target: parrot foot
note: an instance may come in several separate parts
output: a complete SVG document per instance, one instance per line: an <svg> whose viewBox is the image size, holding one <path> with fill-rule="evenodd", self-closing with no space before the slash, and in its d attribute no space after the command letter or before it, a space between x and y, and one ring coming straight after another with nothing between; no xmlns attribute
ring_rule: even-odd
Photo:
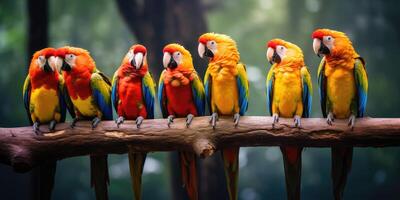
<svg viewBox="0 0 400 200"><path fill-rule="evenodd" d="M328 125L332 126L333 121L334 123L334 118L333 113L329 112L328 117L327 115L327 120L326 120Z"/></svg>
<svg viewBox="0 0 400 200"><path fill-rule="evenodd" d="M139 116L136 120L137 129L138 127L139 129L144 119L142 116Z"/></svg>
<svg viewBox="0 0 400 200"><path fill-rule="evenodd" d="M301 125L301 117L297 115L294 116L295 127L299 127L300 129Z"/></svg>
<svg viewBox="0 0 400 200"><path fill-rule="evenodd" d="M167 121L167 124L170 129L170 125L173 123L175 116L173 115L169 115L167 119L168 123Z"/></svg>
<svg viewBox="0 0 400 200"><path fill-rule="evenodd" d="M54 131L57 123L55 120L51 120L53 121L50 121L49 127L49 131L52 132Z"/></svg>
<svg viewBox="0 0 400 200"><path fill-rule="evenodd" d="M124 117L120 116L116 119L115 123L116 122L118 129L123 122L124 124L124 119L125 121Z"/></svg>
<svg viewBox="0 0 400 200"><path fill-rule="evenodd" d="M235 128L236 127L237 127L239 123L240 115L239 113L235 113L233 119Z"/></svg>
<svg viewBox="0 0 400 200"><path fill-rule="evenodd" d="M92 121L92 129L95 129L97 126L101 121L102 120L98 117L95 117Z"/></svg>
<svg viewBox="0 0 400 200"><path fill-rule="evenodd" d="M194 117L194 115L192 114L188 114L186 120L186 127L188 128L190 125Z"/></svg>
<svg viewBox="0 0 400 200"><path fill-rule="evenodd" d="M70 127L73 128L77 125L76 124L79 120L79 118L74 118L72 122L71 123Z"/></svg>
<svg viewBox="0 0 400 200"><path fill-rule="evenodd" d="M349 118L348 121L348 126L350 126L353 131L354 127L354 126L356 118L355 115L352 114Z"/></svg>
<svg viewBox="0 0 400 200"><path fill-rule="evenodd" d="M34 122L33 126L33 130L35 133L35 134L39 136L40 135L42 135L41 131L39 129L40 123L38 122Z"/></svg>
<svg viewBox="0 0 400 200"><path fill-rule="evenodd" d="M213 114L212 112L212 114L209 121L213 128L214 130L216 127L216 121L218 121L218 114L214 112Z"/></svg>
<svg viewBox="0 0 400 200"><path fill-rule="evenodd" d="M275 126L279 121L279 115L276 113L275 112L272 116L273 119L272 128L275 128Z"/></svg>

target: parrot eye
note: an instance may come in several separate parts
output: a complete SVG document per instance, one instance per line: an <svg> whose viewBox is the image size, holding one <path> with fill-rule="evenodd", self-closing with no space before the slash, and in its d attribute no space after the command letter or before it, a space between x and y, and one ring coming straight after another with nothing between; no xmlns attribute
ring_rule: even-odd
<svg viewBox="0 0 400 200"><path fill-rule="evenodd" d="M217 50L217 43L214 41L208 41L207 43L207 47L214 52Z"/></svg>
<svg viewBox="0 0 400 200"><path fill-rule="evenodd" d="M332 43L334 40L332 36L324 36L323 39L326 44L327 45L332 44Z"/></svg>
<svg viewBox="0 0 400 200"><path fill-rule="evenodd" d="M282 58L286 55L286 51L287 51L286 47L279 45L276 47L276 53Z"/></svg>
<svg viewBox="0 0 400 200"><path fill-rule="evenodd" d="M66 60L72 61L75 57L75 55L73 54L67 54L65 57Z"/></svg>
<svg viewBox="0 0 400 200"><path fill-rule="evenodd" d="M174 52L173 55L173 59L179 64L181 64L182 56L181 52L177 51L178 52Z"/></svg>
<svg viewBox="0 0 400 200"><path fill-rule="evenodd" d="M46 59L44 56L39 56L37 60L38 63L40 67L43 67L45 65Z"/></svg>

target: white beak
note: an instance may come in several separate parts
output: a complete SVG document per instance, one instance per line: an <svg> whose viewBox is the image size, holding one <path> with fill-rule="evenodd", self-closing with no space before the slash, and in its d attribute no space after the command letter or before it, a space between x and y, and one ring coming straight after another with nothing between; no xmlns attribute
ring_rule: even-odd
<svg viewBox="0 0 400 200"><path fill-rule="evenodd" d="M62 61L60 60L59 62L58 59L59 61L58 57L54 56L50 56L48 59L49 66L51 67L53 71L57 71L55 70L60 71L61 69Z"/></svg>
<svg viewBox="0 0 400 200"><path fill-rule="evenodd" d="M200 57L203 58L205 51L205 45L201 43L199 43L198 48L198 52Z"/></svg>
<svg viewBox="0 0 400 200"><path fill-rule="evenodd" d="M167 52L165 52L163 58L163 64L164 68L167 68L171 58L171 54Z"/></svg>
<svg viewBox="0 0 400 200"><path fill-rule="evenodd" d="M134 59L136 69L140 69L140 68L142 65L144 56L143 53L139 52L140 53L135 54Z"/></svg>
<svg viewBox="0 0 400 200"><path fill-rule="evenodd" d="M272 58L274 53L274 49L270 47L268 47L266 54L266 56L269 62L272 62Z"/></svg>
<svg viewBox="0 0 400 200"><path fill-rule="evenodd" d="M316 55L317 53L317 55L320 53L318 53L321 46L321 40L317 38L314 38L313 43L313 49Z"/></svg>

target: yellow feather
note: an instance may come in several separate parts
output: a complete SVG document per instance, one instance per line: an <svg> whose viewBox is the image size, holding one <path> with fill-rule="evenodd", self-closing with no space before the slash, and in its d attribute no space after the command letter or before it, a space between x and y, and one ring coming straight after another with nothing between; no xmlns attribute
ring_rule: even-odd
<svg viewBox="0 0 400 200"><path fill-rule="evenodd" d="M58 121L59 117L56 118L57 109L59 108L59 100L58 95L56 90L52 89L47 89L43 87L35 89L34 89L31 94L30 100L31 116L34 121L38 119L41 123L45 123L49 122L54 119Z"/></svg>

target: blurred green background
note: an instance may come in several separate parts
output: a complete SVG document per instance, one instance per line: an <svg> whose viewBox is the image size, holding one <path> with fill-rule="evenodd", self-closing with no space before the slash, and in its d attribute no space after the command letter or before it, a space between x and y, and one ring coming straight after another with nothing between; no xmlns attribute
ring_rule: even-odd
<svg viewBox="0 0 400 200"><path fill-rule="evenodd" d="M399 43L400 33L400 1L392 0L381 1L367 0L348 1L342 0L333 1L323 0L205 0L189 1L197 12L185 11L185 0L175 0L155 1L133 0L136 9L147 6L154 9L143 13L135 19L121 13L128 8L123 6L124 0L103 0L89 1L67 0L48 0L47 40L48 46L59 47L65 45L79 46L90 51L100 69L110 76L117 69L123 56L131 45L137 42L149 43L148 49L153 47L147 36L157 34L148 30L145 23L159 17L161 11L168 16L171 11L173 16L152 25L154 29L167 36L162 38L163 42L153 43L157 50L168 42L181 42L190 46L197 69L204 73L205 63L199 60L195 45L199 34L188 35L193 27L198 33L202 30L228 34L237 41L242 61L247 64L251 88L251 96L248 115L267 115L265 101L265 76L270 66L265 57L265 44L268 40L278 37L295 43L303 49L305 60L313 75L315 87L314 92L313 117L321 117L318 93L316 89L316 71L320 60L312 51L311 32L317 28L329 28L344 31L350 36L358 53L366 59L370 85L367 111L367 115L373 117L400 117L400 80L398 76L400 70L395 61L400 53ZM30 55L28 46L29 30L29 18L28 7L40 12L47 12L34 4L40 1L10 0L0 0L0 93L0 127L26 126L28 122L23 105L21 93ZM400 148L355 148L353 166L345 194L345 199L399 199L400 181ZM286 199L282 158L278 147L259 147L257 148L242 148L240 156L240 169L239 198L245 200L274 199ZM307 148L303 154L302 199L332 199L330 172L330 150L326 148ZM89 160L86 156L61 160L58 165L55 189L53 195L53 199L94 199L94 195L89 183ZM173 196L172 171L168 153L150 153L146 162L143 180L143 199L179 199ZM0 170L0 199L30 199L33 183L31 174L15 174L10 167L1 165ZM111 179L110 199L132 199L127 155L111 155L109 161L109 167ZM161 51L152 51L149 60L156 79L162 67L159 63L162 55Z"/></svg>

